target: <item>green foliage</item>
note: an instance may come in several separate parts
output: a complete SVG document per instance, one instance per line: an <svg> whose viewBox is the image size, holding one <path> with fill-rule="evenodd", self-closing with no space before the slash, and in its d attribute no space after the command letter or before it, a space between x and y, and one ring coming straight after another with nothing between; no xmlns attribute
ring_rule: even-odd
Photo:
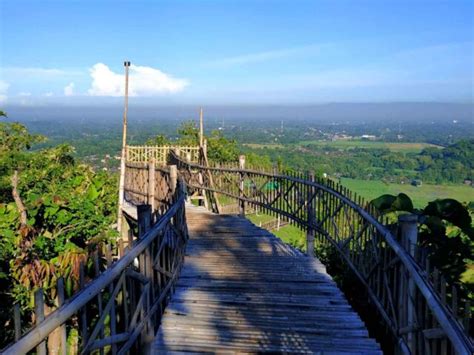
<svg viewBox="0 0 474 355"><path fill-rule="evenodd" d="M50 300L55 297L55 282L59 276L65 277L66 288L70 296L78 287L79 266L81 262L87 263L88 256L101 245L106 242L113 242L117 236L113 225L116 219L116 207L117 183L116 178L103 171L96 172L89 166L77 162L73 156L74 149L68 145L61 145L51 148L33 151L27 151L33 144L43 140L40 136L31 135L24 126L16 123L0 123L0 169L2 173L0 195L0 300L7 300L12 296L21 303L23 310L32 307L33 292L40 287L44 288ZM14 171L18 171L18 182L17 191L26 210L27 218L27 225L21 225L18 204L12 199L12 186L11 177ZM10 313L0 309L3 317ZM4 319L0 319L3 325Z"/></svg>
<svg viewBox="0 0 474 355"><path fill-rule="evenodd" d="M236 162L238 159L239 151L236 140L230 140L224 137L221 131L215 130L211 132L211 136L207 138L208 146L208 156L209 160L219 162Z"/></svg>
<svg viewBox="0 0 474 355"><path fill-rule="evenodd" d="M189 121L187 122L183 122L177 130L179 137L178 141L178 145L185 146L199 146L199 129L194 121Z"/></svg>
<svg viewBox="0 0 474 355"><path fill-rule="evenodd" d="M161 135L156 135L155 137L151 138L146 141L146 145L157 146L167 146L171 145L171 141L165 135L159 134Z"/></svg>
<svg viewBox="0 0 474 355"><path fill-rule="evenodd" d="M429 254L430 260L434 266L441 270L450 282L458 282L462 279L462 275L466 270L468 265L472 263L472 251L474 243L474 230L472 227L472 221L467 207L453 199L439 199L428 203L425 208L420 210L414 209L410 198L404 194L400 194L397 196L385 194L371 201L371 203L382 213L412 212L418 215L419 225L419 245L427 249Z"/></svg>
<svg viewBox="0 0 474 355"><path fill-rule="evenodd" d="M471 226L471 218L468 211L466 207L459 202L453 199L443 199L430 202L425 208L422 214L436 217L449 222L462 229L469 229Z"/></svg>
<svg viewBox="0 0 474 355"><path fill-rule="evenodd" d="M271 161L283 160L288 167L300 171L316 170L317 175L324 173L334 176L339 176L347 178L378 181L399 182L407 184L414 179L419 179L424 183L432 183L436 184L445 183L463 183L464 179L474 179L474 140L464 140L443 149L437 148L427 148L419 152L394 151L386 148L364 148L342 149L333 146L331 142L324 141L320 144L310 143L300 143L292 145L276 145L271 148L264 145L249 144L244 146L244 154L255 153L260 156L268 156Z"/></svg>
<svg viewBox="0 0 474 355"><path fill-rule="evenodd" d="M250 168L254 167L258 167L266 171L271 171L272 167L273 169L273 164L269 156L265 155L260 155L253 152L248 152L246 155L246 163Z"/></svg>
<svg viewBox="0 0 474 355"><path fill-rule="evenodd" d="M409 212L413 211L413 204L410 198L404 193L401 193L395 196L389 194L385 194L371 201L371 204L376 208L383 213L398 211L405 211Z"/></svg>

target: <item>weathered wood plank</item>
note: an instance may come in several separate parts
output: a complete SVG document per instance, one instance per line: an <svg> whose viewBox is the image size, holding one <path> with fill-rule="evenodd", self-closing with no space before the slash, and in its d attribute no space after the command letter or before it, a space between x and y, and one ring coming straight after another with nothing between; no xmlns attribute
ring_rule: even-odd
<svg viewBox="0 0 474 355"><path fill-rule="evenodd" d="M380 353L380 347L369 335L363 323L353 310L320 261L305 256L300 252L292 248L270 233L255 226L243 218L214 215L201 208L187 206L187 217L190 239L186 252L185 262L173 296L164 314L160 328L156 336L154 348L155 353L178 352L242 352L283 352L312 353L316 351L327 353Z"/></svg>

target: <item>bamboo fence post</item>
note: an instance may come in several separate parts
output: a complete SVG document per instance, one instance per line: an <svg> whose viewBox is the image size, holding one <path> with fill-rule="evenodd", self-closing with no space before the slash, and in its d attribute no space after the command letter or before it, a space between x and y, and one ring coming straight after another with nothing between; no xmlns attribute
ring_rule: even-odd
<svg viewBox="0 0 474 355"><path fill-rule="evenodd" d="M171 165L169 166L170 176L170 191L172 195L174 195L177 187L178 176L177 167L176 165Z"/></svg>
<svg viewBox="0 0 474 355"><path fill-rule="evenodd" d="M67 334L66 325L64 322L60 327L60 344L61 352L60 350L61 355L66 355L67 353ZM60 277L57 282L57 293L58 307L64 306L63 305L65 301L65 294L64 281L63 277Z"/></svg>
<svg viewBox="0 0 474 355"><path fill-rule="evenodd" d="M35 311L36 325L37 326L43 321L45 317L44 312L44 293L42 288L39 288L34 294ZM38 355L46 355L46 340L43 340L42 342L37 345L36 350Z"/></svg>
<svg viewBox="0 0 474 355"><path fill-rule="evenodd" d="M200 147L203 147L203 141L204 137L203 128L203 110L201 106L200 111L200 132L199 136L200 142Z"/></svg>
<svg viewBox="0 0 474 355"><path fill-rule="evenodd" d="M127 136L127 126L128 104L128 93L129 71L130 64L129 60L124 62L125 72L125 93L124 102L123 125L122 150L121 157L120 175L119 190L118 212L117 219L117 229L122 238L125 238L125 235L122 235L123 211L124 192L125 178L125 170L127 150L126 140Z"/></svg>
<svg viewBox="0 0 474 355"><path fill-rule="evenodd" d="M156 208L155 203L155 159L153 158L149 160L148 167L148 184L147 201L151 208L152 216L155 211Z"/></svg>
<svg viewBox="0 0 474 355"><path fill-rule="evenodd" d="M315 258L314 251L314 237L315 235L314 230L311 226L315 219L314 213L313 198L314 192L314 188L311 184L307 190L307 226L308 224L306 239L307 255L311 258ZM310 182L314 182L315 180L314 172L309 172L309 178Z"/></svg>
<svg viewBox="0 0 474 355"><path fill-rule="evenodd" d="M138 205L137 208L138 231L138 238L142 238L149 229L150 228L152 223L151 218L151 206L147 204L143 205Z"/></svg>
<svg viewBox="0 0 474 355"><path fill-rule="evenodd" d="M245 155L240 155L239 158L239 170L240 168L239 177L239 214L241 217L245 217L245 201L243 200L244 194L244 174L242 170L246 169L245 168Z"/></svg>
<svg viewBox="0 0 474 355"><path fill-rule="evenodd" d="M14 306L14 319L15 337L15 341L17 341L20 339L21 335L21 316L20 307L19 303L15 303Z"/></svg>
<svg viewBox="0 0 474 355"><path fill-rule="evenodd" d="M405 301L406 312L403 317L406 322L406 327L410 330L407 335L407 345L412 353L416 353L416 337L412 330L415 328L416 316L416 310L414 305L416 294L416 289L414 281L409 275L406 286L405 284L406 296L401 299ZM410 214L408 215L401 215L398 219L400 229L402 244L411 256L416 260L417 245L418 239L418 225L417 227L418 218L416 215Z"/></svg>

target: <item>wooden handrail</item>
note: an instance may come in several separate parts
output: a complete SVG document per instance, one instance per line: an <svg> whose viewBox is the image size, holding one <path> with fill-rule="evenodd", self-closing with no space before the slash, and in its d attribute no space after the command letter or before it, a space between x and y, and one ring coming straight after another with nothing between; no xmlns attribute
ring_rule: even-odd
<svg viewBox="0 0 474 355"><path fill-rule="evenodd" d="M149 248L152 243L156 242L157 238L167 227L179 211L184 209L185 196L186 194L184 184L181 184L176 199L173 204L154 226L137 241L130 250L109 268L69 299L61 306L48 315L41 323L34 327L16 342L3 350L2 354L14 355L26 353L42 342L48 335L67 321L101 293L101 291L112 285L118 279L124 277L126 271L134 262L138 258ZM162 292L165 293L170 290L172 279L168 285ZM151 310L146 315L150 316ZM121 338L116 337L118 342ZM161 300L165 297L162 295Z"/></svg>

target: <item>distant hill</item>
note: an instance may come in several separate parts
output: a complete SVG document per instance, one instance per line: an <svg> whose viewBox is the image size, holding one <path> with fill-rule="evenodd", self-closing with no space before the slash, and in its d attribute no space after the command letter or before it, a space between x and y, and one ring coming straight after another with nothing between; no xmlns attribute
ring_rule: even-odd
<svg viewBox="0 0 474 355"><path fill-rule="evenodd" d="M334 103L307 105L205 105L205 117L211 119L247 120L262 119L289 120L304 120L345 122L349 121L370 122L391 121L395 120L400 122L413 121L435 122L440 121L469 121L474 123L474 103L401 102L399 103ZM67 120L116 120L122 115L122 101L116 100L113 104L109 101L101 105L89 105L85 104L80 106L52 104L48 106L10 106L4 107L11 119L25 121L50 119ZM130 101L129 118L140 120L181 120L193 118L197 118L198 105L177 105L173 106L159 105L153 105L146 101Z"/></svg>

